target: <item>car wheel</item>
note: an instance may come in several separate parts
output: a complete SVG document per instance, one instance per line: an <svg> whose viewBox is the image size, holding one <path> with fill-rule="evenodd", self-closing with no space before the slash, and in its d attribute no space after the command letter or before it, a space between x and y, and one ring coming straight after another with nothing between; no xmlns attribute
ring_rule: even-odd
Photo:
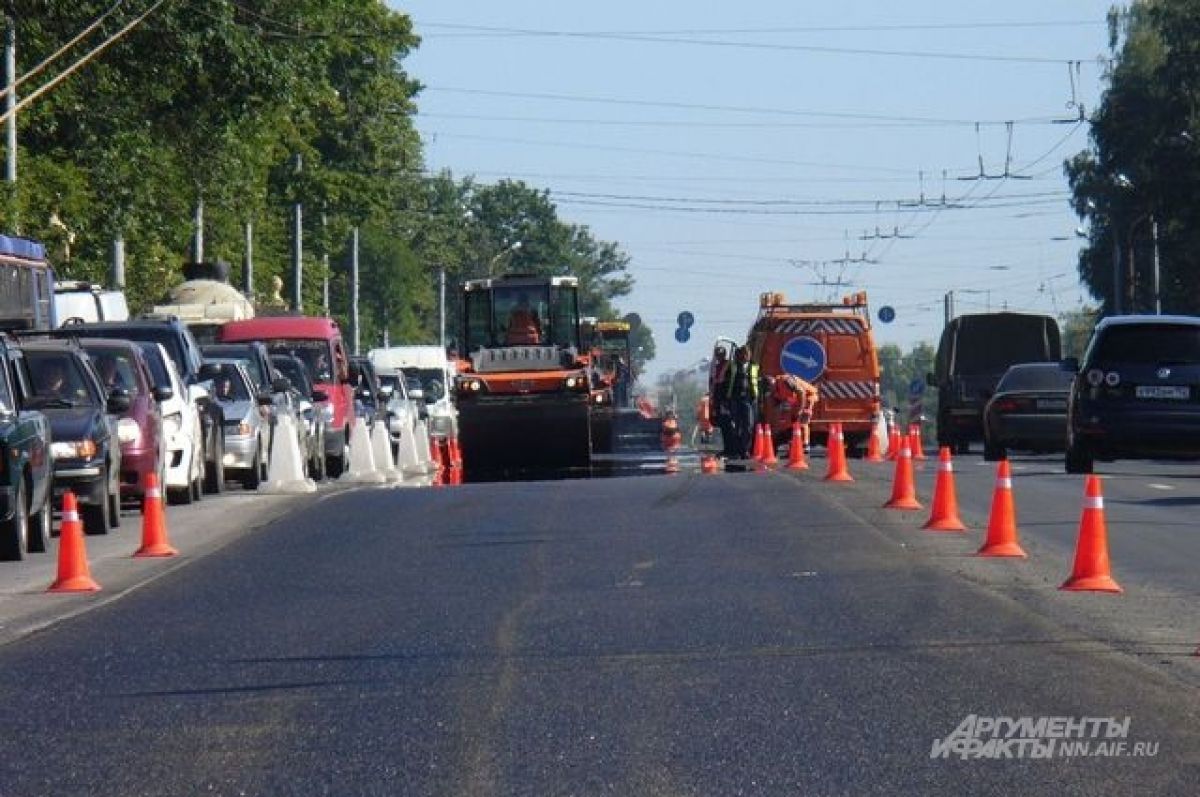
<svg viewBox="0 0 1200 797"><path fill-rule="evenodd" d="M30 532L28 548L31 552L45 552L48 548L49 542L53 531L52 498L49 485L47 485L47 494L40 509L35 516L31 517L30 524Z"/></svg>
<svg viewBox="0 0 1200 797"><path fill-rule="evenodd" d="M99 502L95 504L80 505L80 513L84 531L87 535L100 535L107 534L112 525L110 516L111 502L106 486L106 491ZM108 474L106 470L103 477L103 482L107 487L108 479Z"/></svg>
<svg viewBox="0 0 1200 797"><path fill-rule="evenodd" d="M258 489L262 481L262 471L259 463L261 458L261 441L256 448L252 462L252 466L242 480L242 485L245 490L253 491Z"/></svg>
<svg viewBox="0 0 1200 797"><path fill-rule="evenodd" d="M1077 445L1068 444L1065 456L1065 471L1069 474L1089 474L1093 472L1094 468L1094 459L1089 452Z"/></svg>
<svg viewBox="0 0 1200 797"><path fill-rule="evenodd" d="M23 559L30 550L30 529L24 477L18 481L17 490L14 499L14 510L12 518L0 525L0 560L11 561L17 561Z"/></svg>
<svg viewBox="0 0 1200 797"><path fill-rule="evenodd" d="M349 453L348 448L349 433L347 429L344 436L344 442L340 456L331 455L325 456L325 466L326 474L329 478L336 479L341 476L347 465Z"/></svg>
<svg viewBox="0 0 1200 797"><path fill-rule="evenodd" d="M203 485L203 492L210 494L220 494L224 488L225 477L223 440L215 443L216 452L211 462L206 461Z"/></svg>
<svg viewBox="0 0 1200 797"><path fill-rule="evenodd" d="M985 461L993 462L1002 460L1006 458L1006 450L1004 446L995 444L985 440L983 456Z"/></svg>
<svg viewBox="0 0 1200 797"><path fill-rule="evenodd" d="M190 483L187 487L179 488L169 488L166 490L167 502L172 505L187 505L193 503L194 499L192 486Z"/></svg>

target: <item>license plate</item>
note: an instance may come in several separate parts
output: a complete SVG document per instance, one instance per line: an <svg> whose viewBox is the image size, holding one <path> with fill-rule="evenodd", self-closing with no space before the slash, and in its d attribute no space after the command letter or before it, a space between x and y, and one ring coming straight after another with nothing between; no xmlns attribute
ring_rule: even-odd
<svg viewBox="0 0 1200 797"><path fill-rule="evenodd" d="M1066 410L1066 399L1038 399L1035 406L1040 410Z"/></svg>
<svg viewBox="0 0 1200 797"><path fill-rule="evenodd" d="M1190 393L1190 389L1186 386L1168 386L1155 385L1151 386L1138 386L1135 392L1136 398L1178 400L1188 400Z"/></svg>

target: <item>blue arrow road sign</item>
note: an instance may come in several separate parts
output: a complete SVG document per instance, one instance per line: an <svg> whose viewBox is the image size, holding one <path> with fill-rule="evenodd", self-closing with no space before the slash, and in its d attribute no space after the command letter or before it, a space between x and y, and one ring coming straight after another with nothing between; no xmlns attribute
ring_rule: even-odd
<svg viewBox="0 0 1200 797"><path fill-rule="evenodd" d="M827 362L826 353L820 342L813 338L805 336L791 338L782 348L780 356L780 366L783 371L809 382L813 381L824 373Z"/></svg>
<svg viewBox="0 0 1200 797"><path fill-rule="evenodd" d="M678 326L679 326L685 329L690 329L694 324L694 315L689 311L686 310L679 313L677 320Z"/></svg>
<svg viewBox="0 0 1200 797"><path fill-rule="evenodd" d="M878 309L878 316L879 320L884 323L891 323L895 318L896 314L893 307L884 305Z"/></svg>
<svg viewBox="0 0 1200 797"><path fill-rule="evenodd" d="M675 330L675 339L680 343L686 343L690 338L690 333L688 329L681 327Z"/></svg>
<svg viewBox="0 0 1200 797"><path fill-rule="evenodd" d="M925 380L918 378L913 378L909 384L908 388L910 397L918 397L922 396L925 390Z"/></svg>

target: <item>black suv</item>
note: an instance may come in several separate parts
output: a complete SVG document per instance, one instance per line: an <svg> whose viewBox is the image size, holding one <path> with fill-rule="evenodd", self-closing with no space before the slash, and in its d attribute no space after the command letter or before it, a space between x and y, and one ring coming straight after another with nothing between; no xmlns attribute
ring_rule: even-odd
<svg viewBox="0 0 1200 797"><path fill-rule="evenodd" d="M116 322L73 324L51 333L60 336L125 339L141 343L161 343L173 361L190 394L195 393L194 399L203 425L205 473L204 493L221 493L224 483L224 450L223 429L224 413L218 402L212 400L208 388L200 374L202 355L199 347L187 326L177 318L161 318L155 317ZM201 389L193 392L193 386Z"/></svg>
<svg viewBox="0 0 1200 797"><path fill-rule="evenodd" d="M28 408L30 389L23 354L18 347L0 339L0 425L0 461L5 465L0 471L0 560L20 560L28 552L45 552L52 531L53 476L50 450L51 432L48 420L43 413Z"/></svg>
<svg viewBox="0 0 1200 797"><path fill-rule="evenodd" d="M1068 434L1065 464L1067 473L1091 473L1096 460L1167 458L1174 459L1200 459L1200 318L1185 316L1112 316L1097 323L1081 363L1072 358L1062 361L1065 368L1075 373L1068 404Z"/></svg>
<svg viewBox="0 0 1200 797"><path fill-rule="evenodd" d="M70 489L77 495L85 533L104 534L119 524L121 454L114 414L125 412L131 407L131 396L123 390L105 392L88 356L80 346L69 340L37 339L22 343L31 389L27 405L44 413L49 421L52 437L51 449L54 471L54 494L56 498Z"/></svg>
<svg viewBox="0 0 1200 797"><path fill-rule="evenodd" d="M379 378L372 362L367 357L353 356L350 358L351 368L351 377L355 383L354 399L356 415L363 418L370 429L377 420L384 420L387 413L387 404L386 395L382 392Z"/></svg>

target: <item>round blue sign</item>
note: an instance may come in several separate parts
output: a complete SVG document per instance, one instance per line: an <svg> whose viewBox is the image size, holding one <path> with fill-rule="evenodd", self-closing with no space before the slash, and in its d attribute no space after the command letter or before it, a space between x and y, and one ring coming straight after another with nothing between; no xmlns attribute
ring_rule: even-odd
<svg viewBox="0 0 1200 797"><path fill-rule="evenodd" d="M919 378L913 378L909 384L908 388L910 397L917 397L922 396L925 390L925 381Z"/></svg>
<svg viewBox="0 0 1200 797"><path fill-rule="evenodd" d="M801 336L790 339L783 347L780 356L780 366L783 371L809 382L814 381L824 373L827 362L827 355L820 342L811 337Z"/></svg>
<svg viewBox="0 0 1200 797"><path fill-rule="evenodd" d="M675 330L675 339L680 343L686 343L690 338L690 332L686 328L680 327Z"/></svg>
<svg viewBox="0 0 1200 797"><path fill-rule="evenodd" d="M879 320L884 323L891 323L895 318L896 314L893 307L884 305L878 309L878 316Z"/></svg>
<svg viewBox="0 0 1200 797"><path fill-rule="evenodd" d="M677 320L678 326L689 330L694 324L694 315L689 311L686 310L679 313Z"/></svg>

